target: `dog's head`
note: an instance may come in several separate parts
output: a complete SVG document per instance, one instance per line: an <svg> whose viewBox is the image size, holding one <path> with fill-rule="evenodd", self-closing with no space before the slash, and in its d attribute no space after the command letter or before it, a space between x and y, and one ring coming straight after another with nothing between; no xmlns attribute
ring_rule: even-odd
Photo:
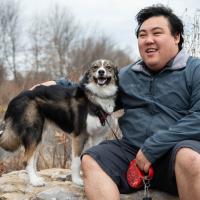
<svg viewBox="0 0 200 200"><path fill-rule="evenodd" d="M90 64L89 68L85 74L82 80L82 82L87 89L91 92L99 96L104 97L115 95L117 91L118 77L118 72L117 68L112 61L103 59L100 59L95 61Z"/></svg>

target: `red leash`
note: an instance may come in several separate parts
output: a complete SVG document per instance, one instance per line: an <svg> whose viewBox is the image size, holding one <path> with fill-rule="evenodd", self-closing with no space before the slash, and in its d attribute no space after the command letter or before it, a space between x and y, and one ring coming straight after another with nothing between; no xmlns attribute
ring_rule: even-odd
<svg viewBox="0 0 200 200"><path fill-rule="evenodd" d="M132 188L137 189L141 187L142 185L143 187L143 180L146 179L150 180L152 179L154 175L154 171L152 165L149 169L149 171L147 175L137 167L135 158L134 160L131 161L128 168L127 173L127 179L128 183Z"/></svg>

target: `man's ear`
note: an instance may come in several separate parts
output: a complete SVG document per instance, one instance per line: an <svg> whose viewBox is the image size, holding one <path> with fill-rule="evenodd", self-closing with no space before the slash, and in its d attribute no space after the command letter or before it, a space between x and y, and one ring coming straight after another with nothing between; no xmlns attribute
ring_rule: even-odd
<svg viewBox="0 0 200 200"><path fill-rule="evenodd" d="M174 37L175 39L175 44L177 44L178 45L180 41L180 33L176 33Z"/></svg>

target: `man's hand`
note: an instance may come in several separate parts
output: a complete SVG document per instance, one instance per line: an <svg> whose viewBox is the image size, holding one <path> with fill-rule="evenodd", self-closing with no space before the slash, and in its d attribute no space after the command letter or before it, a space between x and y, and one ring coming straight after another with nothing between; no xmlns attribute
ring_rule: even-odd
<svg viewBox="0 0 200 200"><path fill-rule="evenodd" d="M34 89L38 86L43 85L45 86L56 85L56 82L54 81L48 81L38 84L35 85L30 88L29 90L33 90Z"/></svg>
<svg viewBox="0 0 200 200"><path fill-rule="evenodd" d="M136 156L136 163L139 168L143 171L147 173L148 173L150 165L151 165L151 161L150 163L147 158L145 156L141 150L139 150Z"/></svg>

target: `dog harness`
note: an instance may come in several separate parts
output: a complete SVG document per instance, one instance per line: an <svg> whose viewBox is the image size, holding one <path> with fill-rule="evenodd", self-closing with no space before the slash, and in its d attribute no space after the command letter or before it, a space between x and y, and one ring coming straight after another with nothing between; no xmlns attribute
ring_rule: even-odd
<svg viewBox="0 0 200 200"><path fill-rule="evenodd" d="M105 122L107 121L107 116L111 115L109 114L102 109L101 108L97 108L95 112L95 113L98 117L102 126L105 126Z"/></svg>

